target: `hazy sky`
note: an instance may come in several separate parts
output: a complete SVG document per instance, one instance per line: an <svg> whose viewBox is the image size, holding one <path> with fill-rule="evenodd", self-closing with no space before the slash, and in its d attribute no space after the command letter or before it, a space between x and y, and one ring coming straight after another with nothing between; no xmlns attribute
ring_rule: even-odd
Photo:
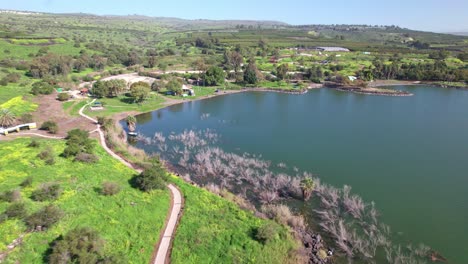
<svg viewBox="0 0 468 264"><path fill-rule="evenodd" d="M200 18L211 19L240 19L263 20L278 20L293 24L374 24L397 25L410 28L431 31L468 31L468 0L388 0L384 1L372 0L320 0L291 0L287 1L241 0L224 1L220 0L69 0L0 0L0 9L10 9L61 13L65 12L120 15L135 14L196 19Z"/></svg>

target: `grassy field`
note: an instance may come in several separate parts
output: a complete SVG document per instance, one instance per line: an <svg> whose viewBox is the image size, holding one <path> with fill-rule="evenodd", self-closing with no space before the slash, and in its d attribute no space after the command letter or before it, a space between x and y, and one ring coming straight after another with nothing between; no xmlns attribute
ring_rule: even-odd
<svg viewBox="0 0 468 264"><path fill-rule="evenodd" d="M59 236L76 227L91 227L97 230L106 241L105 254L116 254L126 256L128 263L148 263L166 216L169 204L169 194L167 190L144 193L130 187L128 181L135 173L106 154L102 148L97 147L97 153L100 159L96 164L88 164L78 163L58 156L63 150L65 145L63 141L40 140L41 148L30 148L26 147L32 140L25 138L0 143L0 183L0 192L17 189L21 190L22 199L25 203L29 214L44 206L48 202L36 202L30 199L31 194L41 183L50 182L58 182L65 190L58 200L52 203L64 210L66 215L59 223L46 231L27 234L22 245L9 255L5 263L43 263L43 257L51 242ZM8 244L27 229L20 220L8 220L0 224L0 251L3 251ZM113 196L104 196L99 193L99 189L103 181L110 181L118 183L122 188L121 192ZM51 146L56 152L56 163L52 165L46 165L36 157L39 152L47 146ZM20 189L19 185L27 176L33 176L33 186ZM9 205L5 202L0 202L0 213Z"/></svg>
<svg viewBox="0 0 468 264"><path fill-rule="evenodd" d="M255 217L252 213L241 210L238 206L205 190L194 187L178 179L174 179L185 196L185 204L184 213L174 241L172 256L172 263L290 263L296 263L293 256L298 246L284 226L278 226L279 231L276 239L265 244L254 239L256 230L261 226L268 223L278 225L268 220L263 220Z"/></svg>
<svg viewBox="0 0 468 264"><path fill-rule="evenodd" d="M27 100L24 100L22 96L17 96L0 105L0 109L8 109L12 112L17 116L19 117L23 114L32 112L36 110L38 106L38 105L34 104Z"/></svg>
<svg viewBox="0 0 468 264"><path fill-rule="evenodd" d="M140 104L134 103L134 99L130 97L124 95L113 98L102 98L97 101L101 102L104 106L104 110L92 111L88 108L84 111L87 115L96 117L99 116L110 116L117 113L132 111L141 112L146 112L157 109L162 107L165 100L164 100L163 96L152 93L150 98L144 102ZM75 106L71 112L75 113ZM80 107L77 107L79 111Z"/></svg>

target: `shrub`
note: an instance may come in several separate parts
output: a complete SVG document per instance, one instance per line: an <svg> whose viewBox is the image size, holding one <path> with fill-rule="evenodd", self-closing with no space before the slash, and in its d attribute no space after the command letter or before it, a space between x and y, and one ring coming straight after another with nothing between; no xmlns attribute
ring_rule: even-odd
<svg viewBox="0 0 468 264"><path fill-rule="evenodd" d="M95 163L100 159L95 154L91 154L82 152L77 154L74 160L75 161L86 163Z"/></svg>
<svg viewBox="0 0 468 264"><path fill-rule="evenodd" d="M40 128L41 130L45 130L52 134L56 134L58 131L58 126L56 122L52 121L47 121L43 123Z"/></svg>
<svg viewBox="0 0 468 264"><path fill-rule="evenodd" d="M113 182L103 182L101 192L103 195L110 196L114 195L120 192L121 188L117 183Z"/></svg>
<svg viewBox="0 0 468 264"><path fill-rule="evenodd" d="M114 125L114 120L110 118L102 117L97 117L98 124L102 126L100 127L105 131L109 131Z"/></svg>
<svg viewBox="0 0 468 264"><path fill-rule="evenodd" d="M34 213L26 218L26 223L31 229L35 230L40 231L53 225L59 221L64 215L63 211L59 208L53 205L49 205L45 207Z"/></svg>
<svg viewBox="0 0 468 264"><path fill-rule="evenodd" d="M9 83L16 83L20 80L21 76L21 74L17 73L8 73L10 74L6 74L8 75L4 77Z"/></svg>
<svg viewBox="0 0 468 264"><path fill-rule="evenodd" d="M70 95L67 93L59 93L57 97L58 100L61 101L66 101L70 99Z"/></svg>
<svg viewBox="0 0 468 264"><path fill-rule="evenodd" d="M29 143L31 144L28 144L28 147L35 148L41 147L40 146L39 140L38 142L36 139L31 139L33 140Z"/></svg>
<svg viewBox="0 0 468 264"><path fill-rule="evenodd" d="M14 218L21 219L25 218L27 214L25 206L25 204L20 202L16 202L7 207L7 208L0 218L3 219L9 219Z"/></svg>
<svg viewBox="0 0 468 264"><path fill-rule="evenodd" d="M45 160L53 156L54 155L53 150L50 146L47 146L44 150L40 152L40 153L36 156L42 160Z"/></svg>
<svg viewBox="0 0 468 264"><path fill-rule="evenodd" d="M31 198L36 201L40 201L55 200L60 196L63 190L62 190L61 186L57 183L44 183L46 184L42 184L39 188L32 192Z"/></svg>
<svg viewBox="0 0 468 264"><path fill-rule="evenodd" d="M293 228L296 229L305 229L305 222L303 217L301 216L294 215L290 210L288 206L284 205L265 205L261 207L261 212L263 212L268 218L273 219L279 223L284 225L288 225Z"/></svg>
<svg viewBox="0 0 468 264"><path fill-rule="evenodd" d="M148 192L155 189L164 189L166 185L168 178L166 171L160 166L153 166L145 170L133 179L133 186L143 191Z"/></svg>
<svg viewBox="0 0 468 264"><path fill-rule="evenodd" d="M7 202L16 202L21 200L21 194L19 190L9 190L11 191L6 191L2 193L0 193L0 201Z"/></svg>
<svg viewBox="0 0 468 264"><path fill-rule="evenodd" d="M23 123L31 123L33 122L33 118L32 114L28 113L26 113L22 115L21 118L20 118Z"/></svg>
<svg viewBox="0 0 468 264"><path fill-rule="evenodd" d="M86 131L78 129L74 129L69 131L66 138L67 140L66 144L67 146L64 151L63 154L64 157L76 157L80 153L85 153L92 154L94 150L94 143L89 137L89 133Z"/></svg>
<svg viewBox="0 0 468 264"><path fill-rule="evenodd" d="M124 259L111 256L107 257L103 256L105 241L100 236L98 232L93 229L86 227L79 228L76 228L70 231L64 236L57 239L51 249L51 253L48 257L48 263L52 264L73 263L104 263L102 264L111 263L125 263Z"/></svg>
<svg viewBox="0 0 468 264"><path fill-rule="evenodd" d="M258 228L255 237L256 239L264 244L265 244L279 237L279 232L278 227L276 224L272 223L267 223Z"/></svg>
<svg viewBox="0 0 468 264"><path fill-rule="evenodd" d="M48 82L42 81L41 82L37 82L33 84L31 92L33 95L37 95L41 94L45 95L52 94L54 91L54 87L50 84Z"/></svg>
<svg viewBox="0 0 468 264"><path fill-rule="evenodd" d="M20 183L21 188L22 187L26 187L31 186L33 181L33 177L32 176L28 176L25 180L22 180L24 181Z"/></svg>

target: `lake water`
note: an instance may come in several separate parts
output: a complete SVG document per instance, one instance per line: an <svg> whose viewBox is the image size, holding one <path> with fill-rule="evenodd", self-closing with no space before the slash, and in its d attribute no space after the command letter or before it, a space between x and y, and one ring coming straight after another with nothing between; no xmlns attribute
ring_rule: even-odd
<svg viewBox="0 0 468 264"><path fill-rule="evenodd" d="M394 88L413 92L413 97L387 97L352 94L326 89L312 90L304 95L296 95L262 92L251 92L230 95L176 105L138 117L138 131L148 136L153 136L155 132L162 132L166 135L173 131L180 132L186 129L213 129L223 137L220 146L228 151L262 154L264 159L288 164L313 173L325 182L339 187L345 184L352 186L353 191L369 202L374 200L382 216L382 221L389 225L402 241L417 244L422 242L437 250L452 263L468 263L468 91L425 86L411 87L400 86ZM150 152L154 146L137 145Z"/></svg>

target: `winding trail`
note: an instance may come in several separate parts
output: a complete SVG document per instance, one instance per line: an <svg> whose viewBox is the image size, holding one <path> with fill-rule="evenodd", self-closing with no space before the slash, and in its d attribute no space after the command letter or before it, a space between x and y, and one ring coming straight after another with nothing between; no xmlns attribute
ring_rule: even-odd
<svg viewBox="0 0 468 264"><path fill-rule="evenodd" d="M165 222L164 233L160 237L155 250L154 256L151 261L151 263L160 264L170 263L170 255L172 242L175 234L174 233L176 229L183 205L182 195L178 188L172 184L168 185L171 196L170 212ZM111 150L106 143L104 134L100 126L96 120L83 113L84 109L96 101L96 98L89 103L83 106L79 111L79 115L91 121L97 125L97 129L91 132L96 132L99 134L100 142L105 151L113 157L118 160L126 166L141 174L142 170L138 169Z"/></svg>

